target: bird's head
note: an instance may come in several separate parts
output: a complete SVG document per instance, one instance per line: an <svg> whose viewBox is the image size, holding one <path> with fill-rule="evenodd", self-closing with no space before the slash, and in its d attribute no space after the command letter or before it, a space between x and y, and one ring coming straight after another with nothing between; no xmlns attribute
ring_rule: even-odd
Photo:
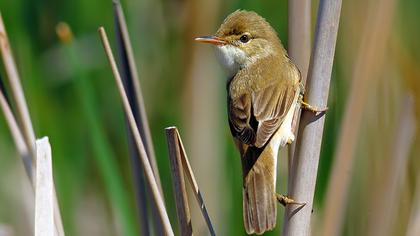
<svg viewBox="0 0 420 236"><path fill-rule="evenodd" d="M250 65L261 59L271 56L281 55L282 50L284 50L278 37L275 31L265 19L254 12L250 11L237 10L228 16L224 21L218 30L215 35L195 38L195 40L201 42L216 45L218 58L221 63L227 70L232 77L237 71Z"/></svg>

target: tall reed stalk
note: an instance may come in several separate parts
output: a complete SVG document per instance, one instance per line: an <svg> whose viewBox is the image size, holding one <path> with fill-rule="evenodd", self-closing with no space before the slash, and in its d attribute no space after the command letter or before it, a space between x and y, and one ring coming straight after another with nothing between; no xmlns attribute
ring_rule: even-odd
<svg viewBox="0 0 420 236"><path fill-rule="evenodd" d="M292 175L290 190L290 197L299 202L307 203L303 208L295 205L288 205L286 208L283 234L294 236L306 236L310 235L311 216L316 179L325 118L322 114L316 115L310 112L303 112L300 123L296 146L296 150L291 169ZM336 42L340 15L341 7L341 0L320 0L319 5L314 44L309 68L307 85L305 98L307 102L316 107L322 108L327 107L328 96Z"/></svg>
<svg viewBox="0 0 420 236"><path fill-rule="evenodd" d="M143 97L133 51L123 10L119 0L113 0L113 10L115 22L115 33L117 40L117 48L119 59L119 66L125 90L129 100L130 106L137 124L143 142L158 186L163 198L162 188L157 163L147 116ZM149 186L145 184L144 176L142 172L141 162L138 157L140 155L137 151L134 138L127 121L127 131L133 176L135 187L137 208L138 208L140 228L142 235L150 235L149 225L148 198L151 198ZM150 209L153 216L155 228L154 229L156 234L161 234L162 225L160 223L157 210L155 206L151 205Z"/></svg>
<svg viewBox="0 0 420 236"><path fill-rule="evenodd" d="M311 0L293 0L288 2L288 54L292 61L298 68L301 74L302 84L305 85L306 83L307 76L310 58L311 48ZM288 181L288 188L290 188L292 162L296 146L296 142L294 142L289 146L288 153L288 168L289 172ZM295 110L295 115L293 121L293 131L296 137L297 134L301 112L299 107Z"/></svg>
<svg viewBox="0 0 420 236"><path fill-rule="evenodd" d="M143 165L143 169L151 189L154 202L158 210L160 219L162 223L164 230L165 235L174 235L170 221L164 205L163 199L160 192L149 161L148 160L147 154L143 143L133 114L131 110L129 102L126 94L124 88L113 54L111 50L108 38L105 31L103 27L99 27L99 33L106 55L111 67L117 86L119 92L123 103L124 109L128 119L130 127L135 139L136 143L137 150L140 154L140 159Z"/></svg>
<svg viewBox="0 0 420 236"><path fill-rule="evenodd" d="M1 54L11 89L13 98L17 108L17 115L13 116L13 111L5 104L1 104L8 121L9 127L15 139L15 141L25 166L26 173L33 188L35 191L36 180L33 175L36 167L35 165L37 153L35 145L36 139L30 116L29 111L21 84L20 79L7 34L3 21L1 13L0 14L0 48ZM56 235L60 236L64 235L64 231L59 207L54 185L52 185L52 200L55 231ZM2 103L6 103L4 94L2 94ZM23 143L20 138L23 137Z"/></svg>

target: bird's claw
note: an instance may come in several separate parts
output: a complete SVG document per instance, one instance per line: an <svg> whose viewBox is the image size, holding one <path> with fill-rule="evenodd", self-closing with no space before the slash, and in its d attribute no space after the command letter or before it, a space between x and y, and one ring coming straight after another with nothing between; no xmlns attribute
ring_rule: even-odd
<svg viewBox="0 0 420 236"><path fill-rule="evenodd" d="M300 203L295 201L294 199L290 198L287 196L280 194L276 193L276 196L277 200L281 205L286 206L292 204L302 206L302 207L306 205L306 203Z"/></svg>
<svg viewBox="0 0 420 236"><path fill-rule="evenodd" d="M300 96L299 101L300 103L302 108L311 112L316 113L314 114L321 113L325 113L328 109L328 107L322 108L318 108L314 106L310 105L310 104L303 101L303 96Z"/></svg>

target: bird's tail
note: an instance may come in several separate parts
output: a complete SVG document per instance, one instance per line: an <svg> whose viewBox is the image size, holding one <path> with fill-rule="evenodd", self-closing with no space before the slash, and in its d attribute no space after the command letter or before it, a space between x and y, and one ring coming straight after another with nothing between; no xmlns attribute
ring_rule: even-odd
<svg viewBox="0 0 420 236"><path fill-rule="evenodd" d="M243 207L244 225L247 233L250 234L254 233L261 234L274 228L276 224L276 218L277 212L276 208L277 204L275 188L276 177L276 171L277 157L274 156L269 145L265 146L267 147L261 148L249 147L244 154L242 158L242 163L244 176L243 197Z"/></svg>

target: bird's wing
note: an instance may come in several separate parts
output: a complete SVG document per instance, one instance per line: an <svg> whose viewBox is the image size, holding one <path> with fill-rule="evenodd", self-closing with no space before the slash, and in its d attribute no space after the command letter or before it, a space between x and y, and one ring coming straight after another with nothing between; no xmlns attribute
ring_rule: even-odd
<svg viewBox="0 0 420 236"><path fill-rule="evenodd" d="M279 78L284 81L273 80L262 88L259 89L250 93L245 93L236 99L231 99L229 102L229 121L232 134L235 137L245 144L257 147L263 147L281 125L286 115L292 104L299 87L299 78ZM288 73L289 76L297 73Z"/></svg>
<svg viewBox="0 0 420 236"><path fill-rule="evenodd" d="M264 146L267 142L277 130L283 122L285 117L289 110L292 104L296 94L297 90L293 83L282 83L268 86L264 89L253 94L253 115L258 122L258 127L256 131L256 138L254 146L259 147Z"/></svg>

